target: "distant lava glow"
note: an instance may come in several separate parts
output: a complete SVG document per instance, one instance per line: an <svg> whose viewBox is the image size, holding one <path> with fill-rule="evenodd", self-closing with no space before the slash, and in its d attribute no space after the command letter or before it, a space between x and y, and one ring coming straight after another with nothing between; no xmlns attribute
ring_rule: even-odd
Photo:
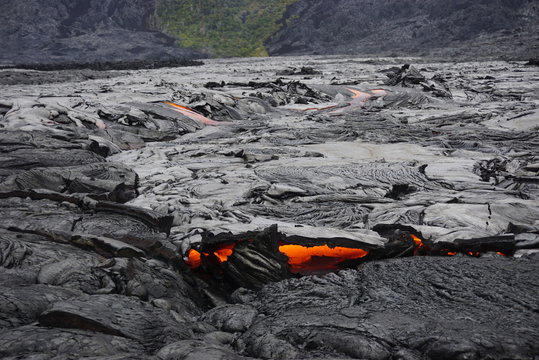
<svg viewBox="0 0 539 360"><path fill-rule="evenodd" d="M337 268L337 264L346 260L354 260L362 258L366 256L368 252L362 249L339 247L330 247L326 245L308 247L299 245L294 245L287 244L279 246L279 251L284 254L289 258L288 262L293 272L305 270L321 270Z"/></svg>
<svg viewBox="0 0 539 360"><path fill-rule="evenodd" d="M221 125L224 124L210 119L197 112L192 109L174 103L168 102L162 102L165 104L169 106L174 110L188 117L189 118L204 124L207 125Z"/></svg>
<svg viewBox="0 0 539 360"><path fill-rule="evenodd" d="M351 88L347 88L347 90L353 94L351 97L353 99L363 102L367 101L368 99L372 97L372 95L368 93L364 92L354 89Z"/></svg>

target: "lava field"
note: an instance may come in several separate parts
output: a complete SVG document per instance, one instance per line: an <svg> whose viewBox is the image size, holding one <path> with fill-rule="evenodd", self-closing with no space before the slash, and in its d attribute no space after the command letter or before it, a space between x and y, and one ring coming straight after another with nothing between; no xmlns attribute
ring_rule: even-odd
<svg viewBox="0 0 539 360"><path fill-rule="evenodd" d="M539 68L520 62L430 62L417 58L360 58L349 56L306 56L293 58L209 59L203 65L143 70L0 70L0 358L10 359L340 359L407 360L539 359L539 130Z"/></svg>

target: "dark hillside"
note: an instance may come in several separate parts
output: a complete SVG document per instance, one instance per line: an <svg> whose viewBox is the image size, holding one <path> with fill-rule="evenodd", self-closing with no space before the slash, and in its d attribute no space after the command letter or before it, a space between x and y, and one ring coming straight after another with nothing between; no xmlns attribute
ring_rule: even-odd
<svg viewBox="0 0 539 360"><path fill-rule="evenodd" d="M203 53L218 57L313 54L405 55L422 56L436 56L451 59L477 59L490 57L512 59L526 59L539 56L539 4L534 0L318 0L78 0L2 0L0 4L0 65L114 62L136 62L201 57Z"/></svg>
<svg viewBox="0 0 539 360"><path fill-rule="evenodd" d="M0 4L0 46L4 49L0 53L0 65L43 63L114 61L153 60L159 59L185 57L194 57L198 53L192 50L180 49L174 46L174 39L152 29L153 15L155 11L154 1L142 0L55 0L50 1L34 0L21 1L15 0L2 0Z"/></svg>
<svg viewBox="0 0 539 360"><path fill-rule="evenodd" d="M537 25L539 17L539 4L532 0L482 0L478 1L458 0L453 1L429 0L300 0L289 7L284 20L288 24L266 42L270 55L311 54L332 54L336 53L359 54L408 54L412 55L445 54L469 57L488 56L527 57L539 52L539 34Z"/></svg>

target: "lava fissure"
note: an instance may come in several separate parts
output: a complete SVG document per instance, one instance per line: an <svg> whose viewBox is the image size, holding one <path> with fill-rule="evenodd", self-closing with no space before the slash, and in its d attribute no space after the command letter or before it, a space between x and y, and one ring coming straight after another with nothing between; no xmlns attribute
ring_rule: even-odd
<svg viewBox="0 0 539 360"><path fill-rule="evenodd" d="M291 244L281 244L278 250L289 258L288 263L292 272L299 273L303 271L312 270L339 269L338 265L344 261L349 260L355 260L360 259L368 255L368 251L358 248L336 247L330 247L326 244L317 246L306 246Z"/></svg>
<svg viewBox="0 0 539 360"><path fill-rule="evenodd" d="M506 238L491 238L477 239L473 242L468 241L461 244L457 241L450 244L424 240L422 234L410 232L410 227L400 227L379 227L380 232L390 241L382 247L369 248L368 244L362 247L354 247L344 241L340 244L334 240L325 242L308 239L302 243L292 242L273 228L271 234L250 237L242 236L234 240L222 241L215 239L200 244L199 248L190 249L184 259L192 270L207 272L221 278L231 276L236 284L238 271L246 271L250 273L249 278L261 283L268 279L264 273L270 271L263 266L283 269L272 275L272 279L277 279L317 273L325 273L341 269L356 267L363 262L410 256L455 256L460 254L464 256L479 257L486 253L495 253L504 257L512 256L515 250L515 243ZM258 271L261 279L256 276ZM241 247L241 253L236 254ZM247 285L241 281L241 285Z"/></svg>

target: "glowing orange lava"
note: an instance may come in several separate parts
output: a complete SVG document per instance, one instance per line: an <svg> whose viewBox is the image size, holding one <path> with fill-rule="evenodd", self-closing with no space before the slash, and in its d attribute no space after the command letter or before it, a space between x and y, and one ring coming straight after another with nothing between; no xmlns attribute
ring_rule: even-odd
<svg viewBox="0 0 539 360"><path fill-rule="evenodd" d="M198 250L190 249L185 260L188 265L193 269L195 269L201 266L203 258L206 258L210 256L210 254L205 252L201 253ZM228 257L232 255L235 245L233 244L223 244L225 245L220 245L220 247L211 253L217 258L220 264L228 261Z"/></svg>
<svg viewBox="0 0 539 360"><path fill-rule="evenodd" d="M427 248L427 247L420 238L415 235L411 234L410 235L416 246L414 251L414 255L417 255L420 251L428 249Z"/></svg>
<svg viewBox="0 0 539 360"><path fill-rule="evenodd" d="M424 245L421 239L418 237L412 234L410 234L410 236L418 248L419 247L423 247Z"/></svg>
<svg viewBox="0 0 539 360"><path fill-rule="evenodd" d="M193 249L190 249L188 253L186 263L192 268L198 268L201 264L201 253Z"/></svg>
<svg viewBox="0 0 539 360"><path fill-rule="evenodd" d="M337 264L345 260L351 260L363 258L369 253L362 249L353 248L337 247L332 248L326 245L308 247L299 245L281 245L278 250L289 258L288 262L292 270L318 270L335 268Z"/></svg>
<svg viewBox="0 0 539 360"><path fill-rule="evenodd" d="M214 255L218 258L221 263L228 261L228 257L232 255L233 253L234 248L234 244L228 244L230 245L225 245L224 247L213 252Z"/></svg>
<svg viewBox="0 0 539 360"><path fill-rule="evenodd" d="M350 97L353 99L356 99L363 102L367 101L368 99L372 97L372 95L368 93L364 92L355 89L349 88L347 88L345 89L349 91L354 94Z"/></svg>
<svg viewBox="0 0 539 360"><path fill-rule="evenodd" d="M163 102L163 103L172 107L175 111L179 112L188 117L192 119L200 122L207 125L220 125L224 124L210 119L187 107L179 105L174 103L168 102Z"/></svg>

